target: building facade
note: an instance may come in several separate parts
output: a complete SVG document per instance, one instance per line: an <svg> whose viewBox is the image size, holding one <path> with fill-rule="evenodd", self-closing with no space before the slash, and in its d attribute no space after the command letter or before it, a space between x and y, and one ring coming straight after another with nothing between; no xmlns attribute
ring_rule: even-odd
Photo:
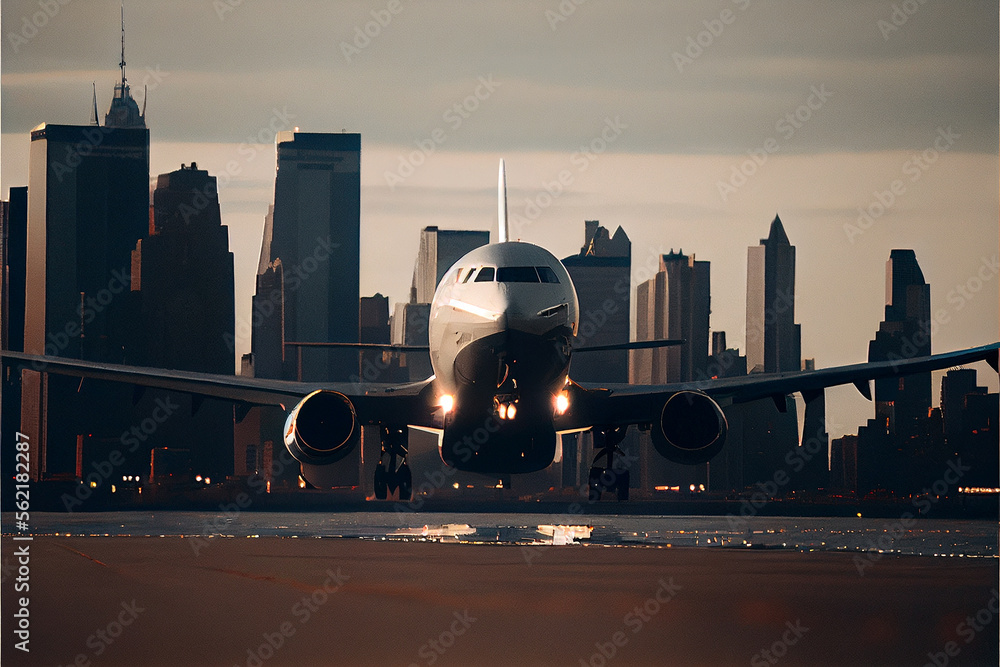
<svg viewBox="0 0 1000 667"><path fill-rule="evenodd" d="M62 356L115 363L132 363L141 358L142 331L136 301L131 291L131 250L149 234L149 134L148 129L42 124L31 132L27 218L24 348L26 353ZM22 429L39 448L31 460L36 480L49 473L71 473L74 469L77 434L97 431L117 440L129 420L97 406L117 403L125 390L111 384L87 383L79 390L79 381L26 370L22 376Z"/></svg>
<svg viewBox="0 0 1000 667"><path fill-rule="evenodd" d="M596 221L585 221L585 241L579 254L568 257L562 260L575 286L579 302L580 324L577 337L579 346L594 346L628 343L630 338L631 243L625 231L619 226L613 236ZM624 383L629 382L629 363L628 350L576 354L571 361L571 375L576 381L593 382Z"/></svg>
<svg viewBox="0 0 1000 667"><path fill-rule="evenodd" d="M358 342L359 324L360 208L360 175L361 143L360 134L303 133L288 131L276 135L277 169L271 227L265 231L262 247L269 251L266 267L280 259L282 267L281 293L282 375L284 379L310 381L347 381L358 369L357 351L317 347L295 348L288 343ZM256 358L257 375L271 363Z"/></svg>

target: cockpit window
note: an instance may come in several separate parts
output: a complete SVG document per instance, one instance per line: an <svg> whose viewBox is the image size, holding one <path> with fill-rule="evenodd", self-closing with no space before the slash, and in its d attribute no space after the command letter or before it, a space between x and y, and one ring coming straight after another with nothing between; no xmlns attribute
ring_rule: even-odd
<svg viewBox="0 0 1000 667"><path fill-rule="evenodd" d="M498 282L515 283L536 283L540 281L534 267L529 266L525 267L508 266L498 268Z"/></svg>
<svg viewBox="0 0 1000 667"><path fill-rule="evenodd" d="M483 267L479 272L475 278L475 282L491 282L494 280L495 272L495 267Z"/></svg>
<svg viewBox="0 0 1000 667"><path fill-rule="evenodd" d="M535 267L542 283L559 283L558 277L550 267L546 266L541 266L539 267Z"/></svg>
<svg viewBox="0 0 1000 667"><path fill-rule="evenodd" d="M462 270L466 272L463 279L460 281L463 283L469 282L475 272L475 267L467 269Z"/></svg>

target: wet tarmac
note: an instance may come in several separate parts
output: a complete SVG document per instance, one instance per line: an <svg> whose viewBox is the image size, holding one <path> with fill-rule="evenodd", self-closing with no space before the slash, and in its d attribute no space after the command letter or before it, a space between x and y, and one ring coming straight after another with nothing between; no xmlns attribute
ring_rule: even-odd
<svg viewBox="0 0 1000 667"><path fill-rule="evenodd" d="M3 537L3 664L108 665L529 665L811 665L998 664L998 560L994 557L964 558L772 548L712 548L649 544L596 543L576 529L533 530L541 539L461 543L470 534L461 522L419 529L405 526L393 537L242 536L94 537L49 534L18 541ZM29 548L29 654L18 650L18 548Z"/></svg>

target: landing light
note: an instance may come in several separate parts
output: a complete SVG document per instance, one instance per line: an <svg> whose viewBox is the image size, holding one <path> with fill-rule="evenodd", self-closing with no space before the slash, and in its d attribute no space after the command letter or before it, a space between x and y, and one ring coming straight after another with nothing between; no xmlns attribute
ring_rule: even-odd
<svg viewBox="0 0 1000 667"><path fill-rule="evenodd" d="M569 399L566 394L561 392L555 396L555 407L557 415L562 415L568 410L569 404Z"/></svg>
<svg viewBox="0 0 1000 667"><path fill-rule="evenodd" d="M443 410L444 413L449 413L454 407L455 400L453 395L445 394L440 397L438 404Z"/></svg>
<svg viewBox="0 0 1000 667"><path fill-rule="evenodd" d="M517 410L515 402L501 401L498 399L494 399L494 404L497 416L501 420L512 420L516 417Z"/></svg>

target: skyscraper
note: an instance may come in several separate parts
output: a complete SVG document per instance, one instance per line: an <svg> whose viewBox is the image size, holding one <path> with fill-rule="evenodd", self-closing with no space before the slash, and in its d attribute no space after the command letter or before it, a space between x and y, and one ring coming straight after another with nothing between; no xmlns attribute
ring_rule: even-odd
<svg viewBox="0 0 1000 667"><path fill-rule="evenodd" d="M393 344L412 346L427 346L429 342L429 328L430 304L411 302L409 303L396 303L390 325ZM426 350L400 353L400 365L405 379L415 382L428 378L433 372L429 354Z"/></svg>
<svg viewBox="0 0 1000 667"><path fill-rule="evenodd" d="M897 471L901 463L893 450L885 419L868 419L866 425L858 427L856 455L856 490L860 499L873 492L882 493L894 487L899 477Z"/></svg>
<svg viewBox="0 0 1000 667"><path fill-rule="evenodd" d="M121 81L116 83L112 100L109 110L105 116L105 126L119 128L145 128L145 98L143 104L143 110L140 111L137 102L132 98L130 88L126 77L124 4L123 4L121 19L121 60L119 64L121 72ZM96 108L96 90L93 125L97 125Z"/></svg>
<svg viewBox="0 0 1000 667"><path fill-rule="evenodd" d="M27 228L27 187L11 187L9 194L9 200L2 203L2 252L0 252L0 268L3 272L1 289L3 301L2 314L2 347L14 351L23 351L24 340L25 292Z"/></svg>
<svg viewBox="0 0 1000 667"><path fill-rule="evenodd" d="M360 342L365 343L390 344L391 334L389 308L389 298L378 293L370 297L362 297L360 303ZM406 381L409 377L403 377L400 368L399 357L389 350L363 350L360 356L360 366L358 376L361 382L387 382Z"/></svg>
<svg viewBox="0 0 1000 667"><path fill-rule="evenodd" d="M620 225L613 235L596 220L587 220L584 225L585 231L584 242L579 253L562 260L575 286L579 302L580 325L577 333L579 344L588 346L627 343L630 338L631 243ZM570 376L576 381L609 383L625 383L629 381L629 361L628 350L594 353L579 353L572 358ZM592 456L593 434L586 432L563 436L562 481L564 486L577 487L588 479ZM620 447L634 454L639 447L636 432L633 428ZM631 478L633 487L638 487L641 481L638 474Z"/></svg>
<svg viewBox="0 0 1000 667"><path fill-rule="evenodd" d="M288 131L276 135L277 165L271 235L263 241L270 251L269 264L280 259L282 266L282 345L292 342L358 342L359 315L360 209L360 175L361 139L359 134L307 133ZM301 379L307 381L345 381L358 372L358 357L356 351L313 347L285 349L282 376L286 379ZM269 364L256 359L257 375Z"/></svg>
<svg viewBox="0 0 1000 667"><path fill-rule="evenodd" d="M585 241L580 253L562 260L575 286L579 301L580 323L578 335L581 345L590 346L628 343L630 336L631 242L620 225L613 236L595 220L585 222ZM573 356L571 374L574 380L592 382L628 383L628 351L622 350L599 353L585 353Z"/></svg>
<svg viewBox="0 0 1000 667"><path fill-rule="evenodd" d="M801 370L800 327L794 321L795 287L795 248L790 243L780 218L776 215L770 226L768 237L761 240L759 245L748 247L746 314L746 358L748 371L772 373ZM795 401L782 397L778 403L768 400L754 402L743 408L744 480L749 484L770 479L776 470L783 465L783 457L799 444Z"/></svg>
<svg viewBox="0 0 1000 667"><path fill-rule="evenodd" d="M633 362L636 367L632 377L635 382L646 382L645 372L649 368L648 383L659 384L706 379L709 354L710 280L710 262L696 261L695 256L671 252L660 257L660 270L655 277L640 285L637 290L636 339L640 341L660 339L684 339L684 345L634 351Z"/></svg>
<svg viewBox="0 0 1000 667"><path fill-rule="evenodd" d="M25 299L25 260L27 225L27 187L10 188L10 200L0 202L0 343L4 349L23 352ZM12 461L16 456L14 449L20 427L21 399L21 374L17 367L3 367L0 394L0 453ZM13 498L15 491L14 474L6 474L0 482L0 491L4 498Z"/></svg>
<svg viewBox="0 0 1000 667"><path fill-rule="evenodd" d="M149 219L149 133L129 90L125 69L123 13L121 77L103 127L99 125L94 92L94 116L90 126L42 124L31 130L27 222L24 348L26 353L54 355L117 363L131 363L141 358L142 335L137 299L131 291L131 252L138 240L146 238ZM22 431L30 437L33 480L50 473L68 473L77 468L73 450L81 433L87 432L90 439L117 440L132 415L106 408L123 400L130 394L122 386L97 382L83 383L30 370L22 371Z"/></svg>
<svg viewBox="0 0 1000 667"><path fill-rule="evenodd" d="M656 281L655 277L637 285L635 292L636 311L635 336L636 341L651 340L661 337L656 335L657 322L655 306L657 302L656 291ZM654 365L654 349L637 349L629 352L629 383L648 385L654 383L654 368L660 368L659 364Z"/></svg>
<svg viewBox="0 0 1000 667"><path fill-rule="evenodd" d="M234 354L231 348L235 321L234 280L234 260L229 248L228 229L221 222L216 179L194 163L158 177L153 196L150 236L139 241L132 257L132 290L139 293L145 341L145 366L232 375L234 371ZM150 445L166 447L182 441L190 451L192 465L199 474L219 477L233 473L233 408L230 402L208 399L195 410L191 409L189 396L174 396L174 400L191 415L189 419L177 420L153 434ZM154 396L144 396L142 400L155 401Z"/></svg>
<svg viewBox="0 0 1000 667"><path fill-rule="evenodd" d="M858 435L844 435L843 437L836 439L831 442L829 489L850 494L857 493L857 467Z"/></svg>
<svg viewBox="0 0 1000 667"><path fill-rule="evenodd" d="M905 249L893 249L886 265L886 295L885 318L880 324L874 340L870 341L868 358L870 362L897 360L929 355L931 351L930 310L930 288L924 279L913 250ZM875 381L876 418L887 421L889 431L898 449L906 439L920 430L919 421L927 416L931 403L931 373L927 372L899 378L888 378Z"/></svg>
<svg viewBox="0 0 1000 667"><path fill-rule="evenodd" d="M998 487L998 462L1000 437L998 427L998 395L987 391L986 387L977 386L977 370L971 369L952 369L942 378L941 391L941 407L943 414L943 429L946 440L949 459L958 456L963 464L971 469L963 476L962 485L994 488Z"/></svg>
<svg viewBox="0 0 1000 667"><path fill-rule="evenodd" d="M279 259L267 264L264 269L257 274L255 283L256 287L252 302L252 331L251 346L254 376L262 378L277 379L282 378L285 358L296 355L297 350L284 349L282 344L283 304L283 264Z"/></svg>
<svg viewBox="0 0 1000 667"><path fill-rule="evenodd" d="M768 237L761 240L760 245L748 247L747 282L746 352L748 369L752 372L780 372L801 370L800 327L794 323L795 277L795 247L790 244L780 219L777 214L771 224Z"/></svg>
<svg viewBox="0 0 1000 667"><path fill-rule="evenodd" d="M193 163L173 172L159 175L153 195L152 223L149 237L140 241L133 255L133 290L140 290L145 323L149 366L232 375L234 368L234 354L227 344L234 331L234 256L229 250L228 228L221 221L216 179Z"/></svg>
<svg viewBox="0 0 1000 667"><path fill-rule="evenodd" d="M33 354L47 354L118 363L135 362L141 335L136 303L130 292L131 252L138 240L147 237L149 209L149 133L147 129L43 124L32 130L29 163L25 352ZM36 473L75 470L73 449L78 431L85 427L97 431L102 424L110 437L122 434L121 423L110 411L81 408L76 415L70 406L83 406L84 395L77 391L78 382L25 370L23 378L22 428L40 448L39 455L31 457L42 466ZM105 385L94 397L96 404L109 401L122 390ZM49 406L60 409L50 414Z"/></svg>
<svg viewBox="0 0 1000 667"><path fill-rule="evenodd" d="M442 230L435 226L430 226L421 230L418 254L414 269L413 282L416 303L431 303L438 284L444 275L458 259L474 249L489 244L489 231L455 230Z"/></svg>
<svg viewBox="0 0 1000 667"><path fill-rule="evenodd" d="M642 384L661 384L706 379L709 355L710 262L696 261L694 256L672 251L660 257L659 270L655 276L637 287L636 300L636 340L685 339L682 346L633 351L630 382ZM640 433L639 439L642 458L640 475L643 487L648 489L654 486L678 486L686 490L693 483L696 487L709 484L707 464L689 466L667 461L655 453L648 433Z"/></svg>

